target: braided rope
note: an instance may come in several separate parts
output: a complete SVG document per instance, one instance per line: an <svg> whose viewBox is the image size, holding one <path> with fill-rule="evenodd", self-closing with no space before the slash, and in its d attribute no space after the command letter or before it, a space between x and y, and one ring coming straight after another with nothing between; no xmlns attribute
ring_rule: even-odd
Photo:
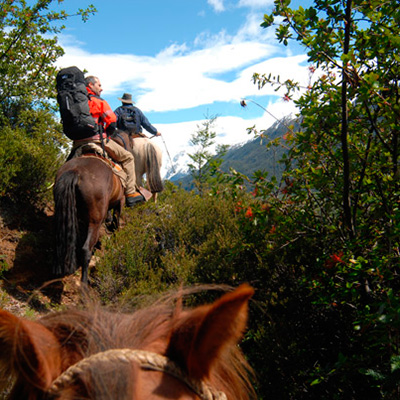
<svg viewBox="0 0 400 400"><path fill-rule="evenodd" d="M53 381L48 393L55 394L70 384L93 363L100 363L114 361L119 361L128 363L132 362L136 362L144 369L158 371L167 373L183 382L195 393L203 400L227 400L225 393L215 390L204 382L195 380L187 376L187 374L173 362L166 357L159 354L141 350L127 349L113 349L98 353L83 359L71 366Z"/></svg>

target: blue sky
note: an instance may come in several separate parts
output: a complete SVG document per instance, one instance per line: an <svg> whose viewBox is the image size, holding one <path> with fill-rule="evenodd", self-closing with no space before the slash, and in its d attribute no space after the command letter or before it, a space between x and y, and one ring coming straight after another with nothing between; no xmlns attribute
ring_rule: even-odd
<svg viewBox="0 0 400 400"><path fill-rule="evenodd" d="M56 63L61 67L75 65L100 78L104 90L102 95L109 103L113 109L120 105L118 98L125 92L131 93L137 105L162 134L172 158L186 151L191 136L207 115L217 115L216 131L218 143L231 145L249 140L246 128L255 125L260 129L266 129L277 119L296 111L292 103L282 101L283 92L275 92L273 87L265 87L260 92L251 80L253 72L280 75L282 79L294 78L304 83L309 79L307 59L303 50L297 46L285 47L277 42L273 29L261 29L263 14L272 11L273 0L97 0L90 1L68 0L59 6L71 12L92 2L99 11L84 24L79 18L69 19L59 41L67 53ZM241 108L239 103L242 98L252 99L266 108L267 112L252 103L246 108ZM309 1L292 1L294 8L300 4L304 7Z"/></svg>

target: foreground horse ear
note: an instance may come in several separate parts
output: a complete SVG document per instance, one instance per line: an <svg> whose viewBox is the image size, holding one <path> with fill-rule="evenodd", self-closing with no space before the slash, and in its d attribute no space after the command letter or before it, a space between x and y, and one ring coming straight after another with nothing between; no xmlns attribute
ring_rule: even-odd
<svg viewBox="0 0 400 400"><path fill-rule="evenodd" d="M60 353L60 346L55 336L41 324L19 318L4 310L0 310L0 363L6 374L11 372L19 379L27 383L40 389L47 389L56 376L60 373L61 360Z"/></svg>
<svg viewBox="0 0 400 400"><path fill-rule="evenodd" d="M178 323L171 337L168 353L171 357L177 357L177 361L185 365L190 376L200 379L209 375L213 364L220 355L230 346L235 346L242 337L247 322L248 310L248 302L254 293L254 289L245 283L231 293L226 294L214 303L210 305L201 306L191 311L187 317L183 318L182 322Z"/></svg>

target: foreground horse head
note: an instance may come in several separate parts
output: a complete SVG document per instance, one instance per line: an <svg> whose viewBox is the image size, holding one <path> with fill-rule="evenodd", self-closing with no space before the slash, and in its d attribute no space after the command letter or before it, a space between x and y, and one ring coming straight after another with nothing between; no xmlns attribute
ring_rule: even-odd
<svg viewBox="0 0 400 400"><path fill-rule="evenodd" d="M237 345L242 336L247 320L248 302L254 291L249 285L242 285L234 291L226 294L214 303L191 309L183 309L181 299L176 307L169 303L159 303L131 314L112 313L100 310L88 311L67 311L48 315L35 322L19 318L5 311L0 311L0 364L3 378L14 377L15 381L9 399L111 399L115 400L196 399L211 399L245 400L254 396L248 377L249 368Z"/></svg>

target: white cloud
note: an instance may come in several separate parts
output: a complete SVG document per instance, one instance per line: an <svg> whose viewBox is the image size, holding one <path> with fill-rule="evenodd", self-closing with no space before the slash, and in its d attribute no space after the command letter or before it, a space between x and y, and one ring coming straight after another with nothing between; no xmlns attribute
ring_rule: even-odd
<svg viewBox="0 0 400 400"><path fill-rule="evenodd" d="M216 12L221 12L225 10L224 3L224 1L222 0L207 0L208 4L211 5Z"/></svg>
<svg viewBox="0 0 400 400"><path fill-rule="evenodd" d="M186 44L184 43L179 45L179 44L174 43L168 47L158 54L158 58L165 58L167 59L174 56L178 56L185 53L185 52L189 50Z"/></svg>
<svg viewBox="0 0 400 400"><path fill-rule="evenodd" d="M139 107L146 111L167 111L191 108L204 104L210 104L216 101L233 101L249 95L276 94L271 86L265 86L262 93L251 83L252 73L270 73L287 78L294 76L298 79L307 77L307 68L300 65L306 58L302 56L269 58L275 51L274 47L262 43L252 42L242 42L242 43L222 45L177 55L175 51L165 51L155 57L139 57L131 55L113 54L92 54L76 49L66 47L66 55L59 60L59 66L77 65L87 69L89 73L100 77L104 89L103 96L118 95L122 92L132 92ZM228 82L217 76L226 73L236 74L236 78Z"/></svg>
<svg viewBox="0 0 400 400"><path fill-rule="evenodd" d="M137 56L133 54L104 54L85 51L69 37L59 37L66 54L56 62L61 67L76 65L101 79L104 90L103 95L108 101L117 99L124 92L132 93L138 107L145 111L174 111L209 105L215 102L234 102L238 104L241 99L246 97L255 99L259 96L270 96L269 104L261 104L268 110L260 118L249 119L246 108L236 116L222 116L217 119L218 144L238 144L251 139L245 129L256 124L258 129L266 129L278 119L296 111L292 102L282 101L283 91L275 92L275 88L267 85L260 91L252 82L253 73L280 75L281 81L291 78L306 84L309 78L305 55L292 56L288 51L286 56L282 56L282 49L278 53L273 30L260 28L259 15L250 13L235 35L229 35L224 29L215 35L202 32L193 43L173 43L154 56ZM196 132L199 122L198 117L195 121L171 124L155 124L164 137L154 139L164 150L164 173L170 164L162 139L164 139L171 157L187 151L191 135ZM237 4L248 7L265 6L272 3L272 0L240 0ZM207 0L217 10L224 10L224 2L220 0ZM257 106L249 103L248 108Z"/></svg>
<svg viewBox="0 0 400 400"><path fill-rule="evenodd" d="M253 9L259 9L268 7L274 4L274 0L240 0L234 5L231 1L231 4L227 6L224 4L224 0L207 0L207 3L213 8L216 13L226 11L226 9L231 7L234 6L241 7L245 7Z"/></svg>
<svg viewBox="0 0 400 400"><path fill-rule="evenodd" d="M238 4L239 7L261 8L265 8L266 7L274 4L274 0L240 0Z"/></svg>
<svg viewBox="0 0 400 400"><path fill-rule="evenodd" d="M286 75L287 78L304 74L305 67L299 65L305 59L300 57L282 58L273 58L278 52L278 46L274 44L273 31L259 27L259 16L250 13L236 35L228 35L223 29L217 35L199 34L192 47L186 43L174 43L153 57L124 54L104 54L87 52L73 45L70 37L60 39L66 53L58 62L59 66L77 65L100 78L104 89L103 95L106 99L110 96L118 97L123 92L132 92L138 106L145 111L168 111L192 108L217 101L235 101L248 95L261 95L256 86L251 81L254 72ZM272 88L265 86L262 94L276 95Z"/></svg>
<svg viewBox="0 0 400 400"><path fill-rule="evenodd" d="M246 21L240 28L232 41L243 41L248 40L255 41L259 41L267 43L273 43L276 41L275 37L275 33L274 29L265 29L260 26L260 17L259 13L249 13L246 17Z"/></svg>
<svg viewBox="0 0 400 400"><path fill-rule="evenodd" d="M222 45L228 43L232 41L232 36L228 35L224 29L222 30L216 34L210 34L209 32L205 31L198 34L193 43L195 48L208 48Z"/></svg>

